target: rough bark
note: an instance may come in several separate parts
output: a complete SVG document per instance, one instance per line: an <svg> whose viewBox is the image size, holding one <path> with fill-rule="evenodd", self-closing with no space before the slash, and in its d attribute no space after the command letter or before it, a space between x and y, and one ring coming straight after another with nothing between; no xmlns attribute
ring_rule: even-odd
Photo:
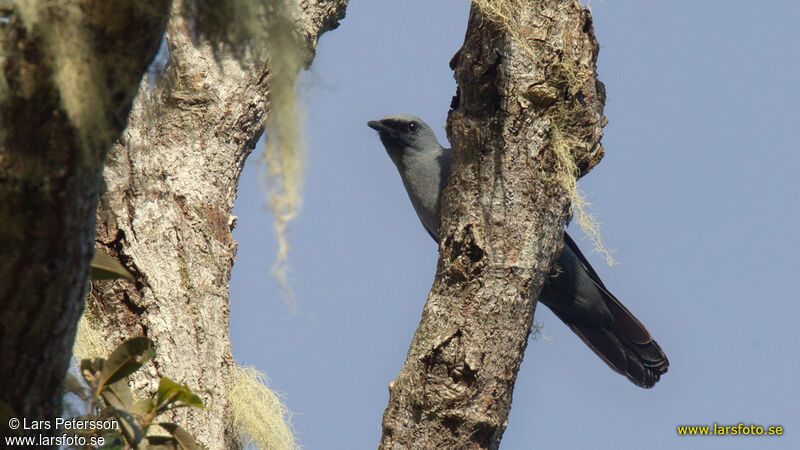
<svg viewBox="0 0 800 450"><path fill-rule="evenodd" d="M118 0L105 2L67 0L60 2L3 2L0 7L0 72L0 274L0 399L21 419L48 419L60 415L63 380L69 363L77 321L83 308L89 264L93 253L95 214L102 164L108 149L123 129L139 81L156 52L165 27L169 1Z"/></svg>
<svg viewBox="0 0 800 450"><path fill-rule="evenodd" d="M497 16L488 16L473 4L464 44L451 62L459 88L448 117L447 132L453 148L452 170L443 202L440 255L435 279L401 373L389 386L390 398L383 420L383 435L379 448L497 448L507 423L514 384L531 329L536 301L561 246L564 222L569 218L570 199L563 182L565 166L557 154L565 146L582 174L601 160L604 90L596 76L595 65L598 49L589 12L573 0L544 0L523 3L525 10L505 22Z"/></svg>
<svg viewBox="0 0 800 450"><path fill-rule="evenodd" d="M229 44L215 40L215 33L190 28L190 24L205 26L176 0L167 30L169 59L163 73L151 86L143 80L125 133L108 156L104 172L105 184L98 211L97 247L117 257L134 274L136 282L121 281L95 286L88 306L106 339L115 344L130 336L145 335L155 341L156 359L145 367L145 374L134 381L138 390L148 396L156 389L158 377L168 376L198 392L209 390L209 411L181 409L173 419L209 448L234 448L239 445L230 424L229 402L225 394L233 362L229 337L229 280L237 246L232 236L235 218L231 214L239 178L245 161L262 132L267 115L274 72L273 57L254 46L241 42ZM309 65L320 34L337 26L344 13L347 0L286 2L294 7L287 16L294 35L301 44L297 51L303 51Z"/></svg>

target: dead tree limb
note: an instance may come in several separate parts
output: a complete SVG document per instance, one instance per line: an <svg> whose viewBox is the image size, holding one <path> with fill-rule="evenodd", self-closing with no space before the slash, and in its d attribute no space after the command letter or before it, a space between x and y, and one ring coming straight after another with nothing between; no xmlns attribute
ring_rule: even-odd
<svg viewBox="0 0 800 450"><path fill-rule="evenodd" d="M436 277L402 371L390 387L390 400L384 415L381 448L497 448L507 423L515 380L531 330L536 300L560 250L564 223L568 219L574 178L587 172L603 157L602 138L604 95L603 85L597 80L595 66L598 49L589 12L574 0L508 1L473 1L465 41L451 62L459 88L448 118L447 133L453 147L453 164L443 203L440 253Z"/></svg>

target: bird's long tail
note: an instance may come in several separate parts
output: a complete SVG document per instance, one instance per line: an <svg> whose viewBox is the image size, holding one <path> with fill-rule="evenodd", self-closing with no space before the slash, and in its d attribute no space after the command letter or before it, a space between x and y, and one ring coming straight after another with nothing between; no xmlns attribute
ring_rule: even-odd
<svg viewBox="0 0 800 450"><path fill-rule="evenodd" d="M624 375L635 384L644 388L651 388L667 370L669 365L668 359L658 344L640 322L614 297L609 292L606 305L612 313L613 325L609 328L588 325L572 322L570 318L556 312L557 316L577 334L583 341L592 350L615 371Z"/></svg>
<svg viewBox="0 0 800 450"><path fill-rule="evenodd" d="M561 264L568 265L565 278L556 280L543 291L542 301L567 325L604 361L615 371L624 375L636 385L646 388L652 387L668 369L669 363L665 353L642 324L604 285L594 270L569 235L564 233L565 245L562 256L559 260Z"/></svg>

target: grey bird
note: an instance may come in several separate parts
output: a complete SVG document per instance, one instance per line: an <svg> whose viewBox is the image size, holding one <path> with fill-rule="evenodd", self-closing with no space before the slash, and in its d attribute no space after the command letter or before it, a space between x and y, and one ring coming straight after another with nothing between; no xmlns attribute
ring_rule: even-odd
<svg viewBox="0 0 800 450"><path fill-rule="evenodd" d="M624 375L636 385L645 388L651 388L668 369L668 359L658 344L638 319L610 293L570 236L565 231L563 249L557 260L558 274L544 286L539 300L555 313L590 348L615 371ZM397 114L366 124L377 132L389 156L396 166L415 210L424 227L438 244L439 240L440 213L442 193L448 179L450 167L450 150L441 146L430 127L419 118L408 114Z"/></svg>

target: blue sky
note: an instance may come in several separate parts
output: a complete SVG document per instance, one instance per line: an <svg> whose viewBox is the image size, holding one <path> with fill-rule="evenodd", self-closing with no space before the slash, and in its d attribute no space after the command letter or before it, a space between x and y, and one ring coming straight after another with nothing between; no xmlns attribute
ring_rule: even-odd
<svg viewBox="0 0 800 450"><path fill-rule="evenodd" d="M543 305L535 312L547 338L530 342L517 381L511 415L501 448L800 449L800 393L796 380L800 365L797 337L800 235L797 231L800 185L794 175L800 165L797 124L800 118L799 3L788 1L755 2L652 2L607 0L591 2L600 49L598 72L608 91L604 161L580 181L619 264L609 268L597 254L588 255L606 284L646 325L670 358L671 368L653 390L641 390L609 369ZM238 256L231 282L231 335L236 363L254 366L268 375L273 388L284 394L301 444L308 449L375 448L380 437L380 422L388 397L387 387L401 368L434 275L438 249L417 220L394 167L366 121L405 111L424 118L445 144L444 122L455 85L448 62L463 41L469 4L466 0L400 1L352 1L340 28L323 35L313 67L303 78L309 148L303 209L291 228L290 278L300 314L292 316L270 271L277 245L259 185L256 153L248 161L236 201ZM787 433L781 438L677 437L676 424L782 424ZM592 246L574 226L570 232L587 252Z"/></svg>

